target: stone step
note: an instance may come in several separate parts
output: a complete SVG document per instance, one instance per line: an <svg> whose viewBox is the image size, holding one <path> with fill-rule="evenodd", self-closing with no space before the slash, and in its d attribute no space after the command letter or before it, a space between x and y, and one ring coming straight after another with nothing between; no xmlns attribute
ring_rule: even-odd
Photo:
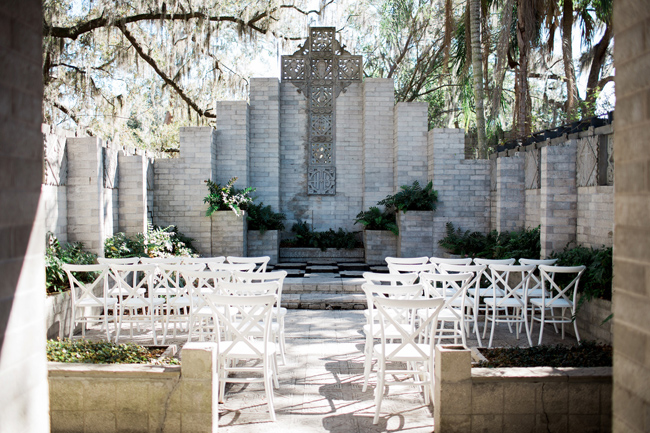
<svg viewBox="0 0 650 433"><path fill-rule="evenodd" d="M331 293L309 292L308 293L283 295L281 305L286 308L291 309L333 310L337 309L348 310L357 310L366 309L367 303L365 295L357 293Z"/></svg>
<svg viewBox="0 0 650 433"><path fill-rule="evenodd" d="M337 265L339 266L340 271L368 271L371 267L365 263L341 263Z"/></svg>

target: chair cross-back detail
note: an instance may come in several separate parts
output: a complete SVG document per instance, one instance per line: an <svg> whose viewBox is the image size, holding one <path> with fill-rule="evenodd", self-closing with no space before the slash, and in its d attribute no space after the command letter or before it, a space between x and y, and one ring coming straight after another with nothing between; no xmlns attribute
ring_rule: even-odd
<svg viewBox="0 0 650 433"><path fill-rule="evenodd" d="M189 322L188 341L190 341L198 331L199 341L205 341L206 337L212 339L215 332L215 327L212 310L206 301L206 296L212 294L219 294L218 284L222 282L230 279L232 274L228 271L186 271L183 274L191 301Z"/></svg>
<svg viewBox="0 0 650 433"><path fill-rule="evenodd" d="M260 273L266 272L267 266L270 260L270 256L248 257L244 257L228 256L226 260L232 264L244 264L251 263L255 265L253 272Z"/></svg>

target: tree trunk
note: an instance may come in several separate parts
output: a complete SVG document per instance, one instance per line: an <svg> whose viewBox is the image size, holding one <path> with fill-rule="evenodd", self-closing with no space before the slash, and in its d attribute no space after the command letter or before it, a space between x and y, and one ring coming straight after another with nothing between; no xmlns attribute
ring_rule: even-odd
<svg viewBox="0 0 650 433"><path fill-rule="evenodd" d="M566 111L567 121L571 121L575 120L576 111L577 93L575 71L573 63L572 44L573 10L573 0L564 0L563 8L562 27L562 51L564 67L566 79L567 92Z"/></svg>
<svg viewBox="0 0 650 433"><path fill-rule="evenodd" d="M476 120L478 143L477 145L479 158L487 158L487 153L485 130L484 97L483 86L482 53L480 38L480 28L481 24L480 17L480 0L470 0L469 10L470 14L472 50L472 65L476 114Z"/></svg>
<svg viewBox="0 0 650 433"><path fill-rule="evenodd" d="M516 132L519 137L524 137L530 134L531 130L530 119L530 113L528 101L528 95L529 91L528 82L528 61L530 46L530 35L526 25L526 15L532 6L528 4L528 0L518 0L518 7L517 38L519 50L519 64L517 74L517 92L516 96L517 100L517 115Z"/></svg>
<svg viewBox="0 0 650 433"><path fill-rule="evenodd" d="M503 91L503 85L506 69L510 35L510 29L512 21L512 16L514 4L514 0L507 0L503 10L502 21L503 25L500 32L496 55L497 55L497 62L494 75L495 77L495 83L491 100L490 122L494 122L498 116L501 103L501 99Z"/></svg>
<svg viewBox="0 0 650 433"><path fill-rule="evenodd" d="M588 109L590 113L595 113L595 104L599 89L599 82L601 70L606 57L607 49L610 43L612 35L612 27L609 23L600 41L594 48L594 54L587 83L586 100Z"/></svg>

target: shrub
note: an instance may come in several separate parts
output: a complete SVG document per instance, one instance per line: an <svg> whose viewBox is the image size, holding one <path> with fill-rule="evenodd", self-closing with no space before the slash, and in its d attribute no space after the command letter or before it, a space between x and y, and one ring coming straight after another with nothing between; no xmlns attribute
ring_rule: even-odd
<svg viewBox="0 0 650 433"><path fill-rule="evenodd" d="M104 248L105 257L110 258L147 257L170 257L175 256L192 257L197 256L197 252L192 245L193 239L185 236L178 230L176 226L170 226L163 228L156 226L148 226L147 235L140 233L132 237L128 237L123 233L118 233L105 241Z"/></svg>
<svg viewBox="0 0 650 433"><path fill-rule="evenodd" d="M411 185L404 185L400 187L400 191L393 195L389 195L378 203L378 205L383 205L391 209L398 211L407 212L408 210L417 211L433 211L436 209L437 197L437 191L432 189L433 185L431 180L423 189L417 180Z"/></svg>
<svg viewBox="0 0 650 433"><path fill-rule="evenodd" d="M559 266L572 266L585 265L586 269L581 278L579 284L579 293L581 294L579 305L586 301L596 298L611 300L612 294L613 264L612 247L604 247L597 249L578 246L570 248L568 246L561 252L551 254L551 257L559 260L555 263Z"/></svg>
<svg viewBox="0 0 650 433"><path fill-rule="evenodd" d="M291 231L295 233L295 238L282 241L282 247L313 248L319 248L323 251L329 248L342 249L351 249L362 246L357 236L357 232L349 232L340 228L336 231L330 229L324 232L312 231L306 222L299 221L293 225Z"/></svg>
<svg viewBox="0 0 650 433"><path fill-rule="evenodd" d="M268 230L283 230L285 227L283 222L286 218L285 213L277 213L273 211L270 205L264 206L263 201L258 204L252 203L248 205L247 212L248 230L259 230L262 234Z"/></svg>
<svg viewBox="0 0 650 433"><path fill-rule="evenodd" d="M118 344L102 341L93 342L84 339L76 340L63 339L65 340L48 340L47 345L47 360L53 362L78 363L110 364L179 364L178 360L174 358L166 358L159 360L164 350L160 348L151 349L131 343Z"/></svg>
<svg viewBox="0 0 650 433"><path fill-rule="evenodd" d="M211 216L214 212L222 210L231 210L239 217L242 210L246 210L246 208L253 200L250 194L255 191L255 188L249 187L242 189L232 188L238 177L232 177L224 187L209 180L205 181L209 190L208 194L204 199L204 203L208 203L208 208L206 212L206 216Z"/></svg>
<svg viewBox="0 0 650 433"><path fill-rule="evenodd" d="M363 225L366 230L387 230L392 232L393 234L398 235L399 233L398 227L396 223L396 217L395 213L387 209L380 211L378 207L370 207L368 211L361 211L356 217L355 224L359 223Z"/></svg>
<svg viewBox="0 0 650 433"><path fill-rule="evenodd" d="M476 258L498 259L509 258L536 258L540 256L541 247L540 242L540 227L518 231L500 233L496 231L491 231L486 235L478 231L472 232L468 230L464 232L459 228L455 228L449 221L446 225L446 236L438 242L452 254Z"/></svg>
<svg viewBox="0 0 650 433"><path fill-rule="evenodd" d="M96 263L97 255L83 250L83 243L68 243L63 246L61 246L59 241L53 233L48 232L46 236L45 267L46 265L46 293L64 292L70 288L67 276L63 268L63 264L92 264ZM83 282L92 282L93 276L88 273L83 273L80 275L75 275Z"/></svg>

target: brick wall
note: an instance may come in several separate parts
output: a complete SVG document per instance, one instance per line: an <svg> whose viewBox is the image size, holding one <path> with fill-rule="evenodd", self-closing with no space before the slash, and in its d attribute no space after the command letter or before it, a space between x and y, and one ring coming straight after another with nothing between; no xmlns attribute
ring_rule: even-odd
<svg viewBox="0 0 650 433"><path fill-rule="evenodd" d="M613 246L614 214L614 186L593 186L591 187L582 187L577 189L577 242L582 245L589 247L599 248L603 246Z"/></svg>
<svg viewBox="0 0 650 433"><path fill-rule="evenodd" d="M496 230L500 232L509 232L523 229L525 222L525 213L521 211L525 208L524 169L524 155L520 153L508 158L501 158L497 159L496 168Z"/></svg>
<svg viewBox="0 0 650 433"><path fill-rule="evenodd" d="M148 158L142 155L132 155L128 156L120 154L118 159L119 165L119 189L118 206L119 210L118 219L119 222L118 231L126 233L129 237L139 233L145 233L147 229L148 208L149 204L147 188L147 171L149 163Z"/></svg>
<svg viewBox="0 0 650 433"><path fill-rule="evenodd" d="M231 177L237 176L238 180L235 186L241 188L252 186L249 169L249 111L247 101L217 101L217 108L216 155L216 165L215 182L225 185ZM259 141L257 134L255 139ZM183 149L181 144L181 153Z"/></svg>
<svg viewBox="0 0 650 433"><path fill-rule="evenodd" d="M43 177L43 137L41 130L43 86L42 67L42 2L37 0L8 0L0 5L0 54L4 59L0 84L0 145L2 152L0 163L0 210L0 270L2 277L0 284L0 383L2 387L0 394L0 433L49 432L48 409L49 403L45 351L44 284L44 211L38 207Z"/></svg>
<svg viewBox="0 0 650 433"><path fill-rule="evenodd" d="M650 201L650 141L647 134L650 123L650 49L648 28L650 28L650 3L644 0L621 0L614 3L614 23L616 42L615 58L616 70L615 165L614 294L614 384L613 399L615 432L647 432L650 425L646 414L650 413L650 396L648 384L650 376L650 353L647 349L650 342L650 324L648 320L650 308L650 281L648 272L650 268L650 223L648 205Z"/></svg>
<svg viewBox="0 0 650 433"><path fill-rule="evenodd" d="M540 225L540 189L526 189L525 192L525 228L534 228Z"/></svg>

